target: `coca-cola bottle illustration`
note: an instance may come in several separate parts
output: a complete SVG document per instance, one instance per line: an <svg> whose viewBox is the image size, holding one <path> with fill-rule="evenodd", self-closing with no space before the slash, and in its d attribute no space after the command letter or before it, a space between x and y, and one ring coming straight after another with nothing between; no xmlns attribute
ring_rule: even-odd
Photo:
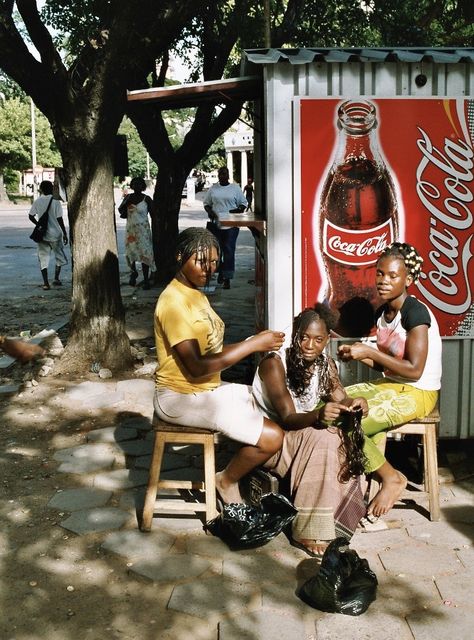
<svg viewBox="0 0 474 640"><path fill-rule="evenodd" d="M322 190L319 212L319 238L321 256L324 263L328 282L325 298L332 308L339 310L351 300L366 300L373 306L377 304L377 294L375 284L375 264L380 253L386 246L398 238L398 213L394 185L388 172L376 139L376 109L373 103L363 100L349 100L338 106L338 119L339 139L334 159Z"/></svg>

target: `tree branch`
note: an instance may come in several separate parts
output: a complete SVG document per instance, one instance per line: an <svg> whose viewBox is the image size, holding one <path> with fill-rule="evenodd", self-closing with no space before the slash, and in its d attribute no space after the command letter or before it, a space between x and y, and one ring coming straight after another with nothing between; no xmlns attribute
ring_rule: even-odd
<svg viewBox="0 0 474 640"><path fill-rule="evenodd" d="M66 71L58 52L54 46L53 41L49 32L43 23L39 15L36 3L29 0L17 0L17 7L27 29L33 43L41 56L41 60L49 66L54 74L61 71L64 75Z"/></svg>

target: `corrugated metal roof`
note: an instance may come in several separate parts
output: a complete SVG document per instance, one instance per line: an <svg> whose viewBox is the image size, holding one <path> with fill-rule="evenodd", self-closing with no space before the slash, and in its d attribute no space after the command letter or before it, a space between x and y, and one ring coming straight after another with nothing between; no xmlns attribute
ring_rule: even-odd
<svg viewBox="0 0 474 640"><path fill-rule="evenodd" d="M333 63L348 62L431 62L443 64L466 62L474 62L474 48L428 48L408 47L406 48L343 48L339 49L317 48L282 49L249 49L244 52L250 62L257 64L273 64L281 62L286 62L297 65L315 62L329 62Z"/></svg>

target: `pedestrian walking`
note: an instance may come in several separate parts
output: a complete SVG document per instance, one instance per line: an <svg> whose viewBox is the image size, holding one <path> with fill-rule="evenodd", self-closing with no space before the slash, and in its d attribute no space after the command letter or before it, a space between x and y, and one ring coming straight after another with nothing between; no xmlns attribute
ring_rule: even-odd
<svg viewBox="0 0 474 640"><path fill-rule="evenodd" d="M129 280L130 286L135 286L138 276L136 261L141 263L143 278L143 289L150 290L149 277L149 271L156 272L153 250L152 234L148 215L153 220L154 212L153 202L150 196L143 193L147 186L143 178L135 177L130 181L131 194L126 195L118 208L121 217L127 219L125 241L125 249L126 257L131 273Z"/></svg>
<svg viewBox="0 0 474 640"><path fill-rule="evenodd" d="M39 189L41 194L33 203L29 213L29 219L35 226L43 214L47 213L48 217L46 231L42 239L38 243L38 256L43 282L42 290L50 290L48 274L48 270L51 254L55 255L55 271L53 285L58 286L62 284L60 277L61 267L67 264L68 262L63 246L68 244L68 238L62 215L62 210L61 203L53 197L53 182L46 180L40 183Z"/></svg>

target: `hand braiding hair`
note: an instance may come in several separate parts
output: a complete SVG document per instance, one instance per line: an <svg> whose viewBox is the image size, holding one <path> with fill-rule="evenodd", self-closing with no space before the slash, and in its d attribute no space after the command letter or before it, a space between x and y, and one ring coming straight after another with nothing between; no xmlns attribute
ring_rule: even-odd
<svg viewBox="0 0 474 640"><path fill-rule="evenodd" d="M423 259L419 254L415 247L407 243L394 242L386 247L379 256L378 261L383 258L391 256L399 258L403 261L409 274L413 278L413 282L415 282L419 279L422 269Z"/></svg>

